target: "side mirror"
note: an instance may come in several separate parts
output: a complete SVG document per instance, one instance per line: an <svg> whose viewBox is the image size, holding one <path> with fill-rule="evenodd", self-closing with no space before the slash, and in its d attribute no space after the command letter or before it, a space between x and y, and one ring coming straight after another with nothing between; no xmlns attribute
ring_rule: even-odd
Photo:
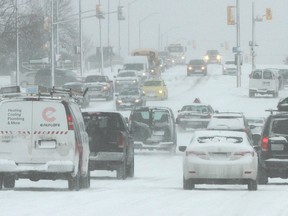
<svg viewBox="0 0 288 216"><path fill-rule="evenodd" d="M188 146L180 146L178 147L179 151L184 152L186 151L187 147Z"/></svg>

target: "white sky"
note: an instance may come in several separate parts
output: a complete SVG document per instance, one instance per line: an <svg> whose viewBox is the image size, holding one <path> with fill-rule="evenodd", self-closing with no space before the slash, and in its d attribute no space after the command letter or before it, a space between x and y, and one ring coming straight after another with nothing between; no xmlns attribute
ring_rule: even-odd
<svg viewBox="0 0 288 216"><path fill-rule="evenodd" d="M218 49L224 55L232 55L232 47L236 45L236 26L228 26L226 20L226 9L228 5L236 5L236 0L172 0L138 0L130 6L130 50L138 48L139 40L139 21L153 13L157 13L141 22L141 43L142 47L151 47L156 48L160 47L161 43L158 36L162 34L162 46L171 43L179 42L187 45L192 57L198 57L203 55L207 49ZM285 0L255 0L255 15L264 15L266 8L271 8L273 17L273 21L256 22L255 37L258 45L256 62L261 63L281 63L288 53L288 32L287 28L288 22L288 2ZM240 20L241 46L244 51L244 55L250 55L250 49L248 44L252 37L252 0L240 1ZM123 56L128 55L128 31L127 26L128 8L127 3L134 0L109 0L110 4L110 11L116 11L119 3L125 7L124 12L126 20L121 22L120 29L120 39L121 53ZM87 37L91 38L95 45L99 47L99 27L97 18L92 18L83 20L83 32ZM115 52L118 53L119 44L118 23L116 13L110 15L110 40ZM94 9L99 0L86 0L81 2L83 11ZM107 17L102 23L103 41L104 47L108 42L107 34L108 30ZM106 12L108 8L108 0L101 0L102 8ZM220 45L228 44L228 51ZM193 40L196 45L196 49L192 49Z"/></svg>

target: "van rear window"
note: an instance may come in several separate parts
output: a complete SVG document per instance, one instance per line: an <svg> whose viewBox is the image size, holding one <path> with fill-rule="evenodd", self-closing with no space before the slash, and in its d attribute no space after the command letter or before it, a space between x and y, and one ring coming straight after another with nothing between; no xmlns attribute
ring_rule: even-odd
<svg viewBox="0 0 288 216"><path fill-rule="evenodd" d="M277 134L281 134L288 135L288 119L275 119L273 122L272 127L271 129L273 133Z"/></svg>

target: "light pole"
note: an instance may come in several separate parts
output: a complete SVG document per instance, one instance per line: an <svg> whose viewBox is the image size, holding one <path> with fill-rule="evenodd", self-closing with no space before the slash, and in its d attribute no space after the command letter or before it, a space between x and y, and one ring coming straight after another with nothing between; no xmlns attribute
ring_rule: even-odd
<svg viewBox="0 0 288 216"><path fill-rule="evenodd" d="M136 2L137 1L139 0L135 0L133 1L128 3L128 8L127 6L128 10L127 20L128 28L128 33L127 35L128 41L127 45L128 43L128 56L130 53L130 6Z"/></svg>
<svg viewBox="0 0 288 216"><path fill-rule="evenodd" d="M162 44L164 35L168 35L168 33L169 33L173 30L180 27L177 26L174 26L170 28L166 31L160 35L160 41L158 46L160 50L161 48L162 50Z"/></svg>
<svg viewBox="0 0 288 216"><path fill-rule="evenodd" d="M240 15L239 0L236 0L236 30L237 28L236 33L237 49L236 57L237 59L237 87L241 87L241 60L240 43Z"/></svg>
<svg viewBox="0 0 288 216"><path fill-rule="evenodd" d="M141 48L141 24L144 23L142 22L146 20L153 15L158 14L155 12L153 13L152 13L139 20L139 48Z"/></svg>
<svg viewBox="0 0 288 216"><path fill-rule="evenodd" d="M18 9L19 7L18 0L16 0L16 85L18 86L20 82L20 77L19 62L20 62L19 57L19 30Z"/></svg>
<svg viewBox="0 0 288 216"><path fill-rule="evenodd" d="M251 47L252 66L252 71L256 70L255 69L255 59L256 55L255 50L255 46L257 46L256 42L255 41L255 26L256 22L261 22L263 21L263 17L259 16L255 17L255 13L254 12L255 6L253 1L252 4L252 40L250 44L249 44Z"/></svg>

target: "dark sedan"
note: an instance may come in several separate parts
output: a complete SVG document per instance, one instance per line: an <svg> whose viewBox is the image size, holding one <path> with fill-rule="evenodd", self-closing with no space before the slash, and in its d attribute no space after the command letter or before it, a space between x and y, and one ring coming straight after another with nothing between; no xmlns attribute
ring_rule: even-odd
<svg viewBox="0 0 288 216"><path fill-rule="evenodd" d="M207 74L207 67L205 61L201 59L192 59L194 60L190 60L189 64L187 66L187 76L190 76L192 74L203 74L205 77Z"/></svg>
<svg viewBox="0 0 288 216"><path fill-rule="evenodd" d="M117 96L116 101L116 109L119 110L127 110L132 109L136 107L145 106L146 104L146 100L145 96L140 89L136 88L131 88L133 89L128 89L122 90L119 94L115 95Z"/></svg>

